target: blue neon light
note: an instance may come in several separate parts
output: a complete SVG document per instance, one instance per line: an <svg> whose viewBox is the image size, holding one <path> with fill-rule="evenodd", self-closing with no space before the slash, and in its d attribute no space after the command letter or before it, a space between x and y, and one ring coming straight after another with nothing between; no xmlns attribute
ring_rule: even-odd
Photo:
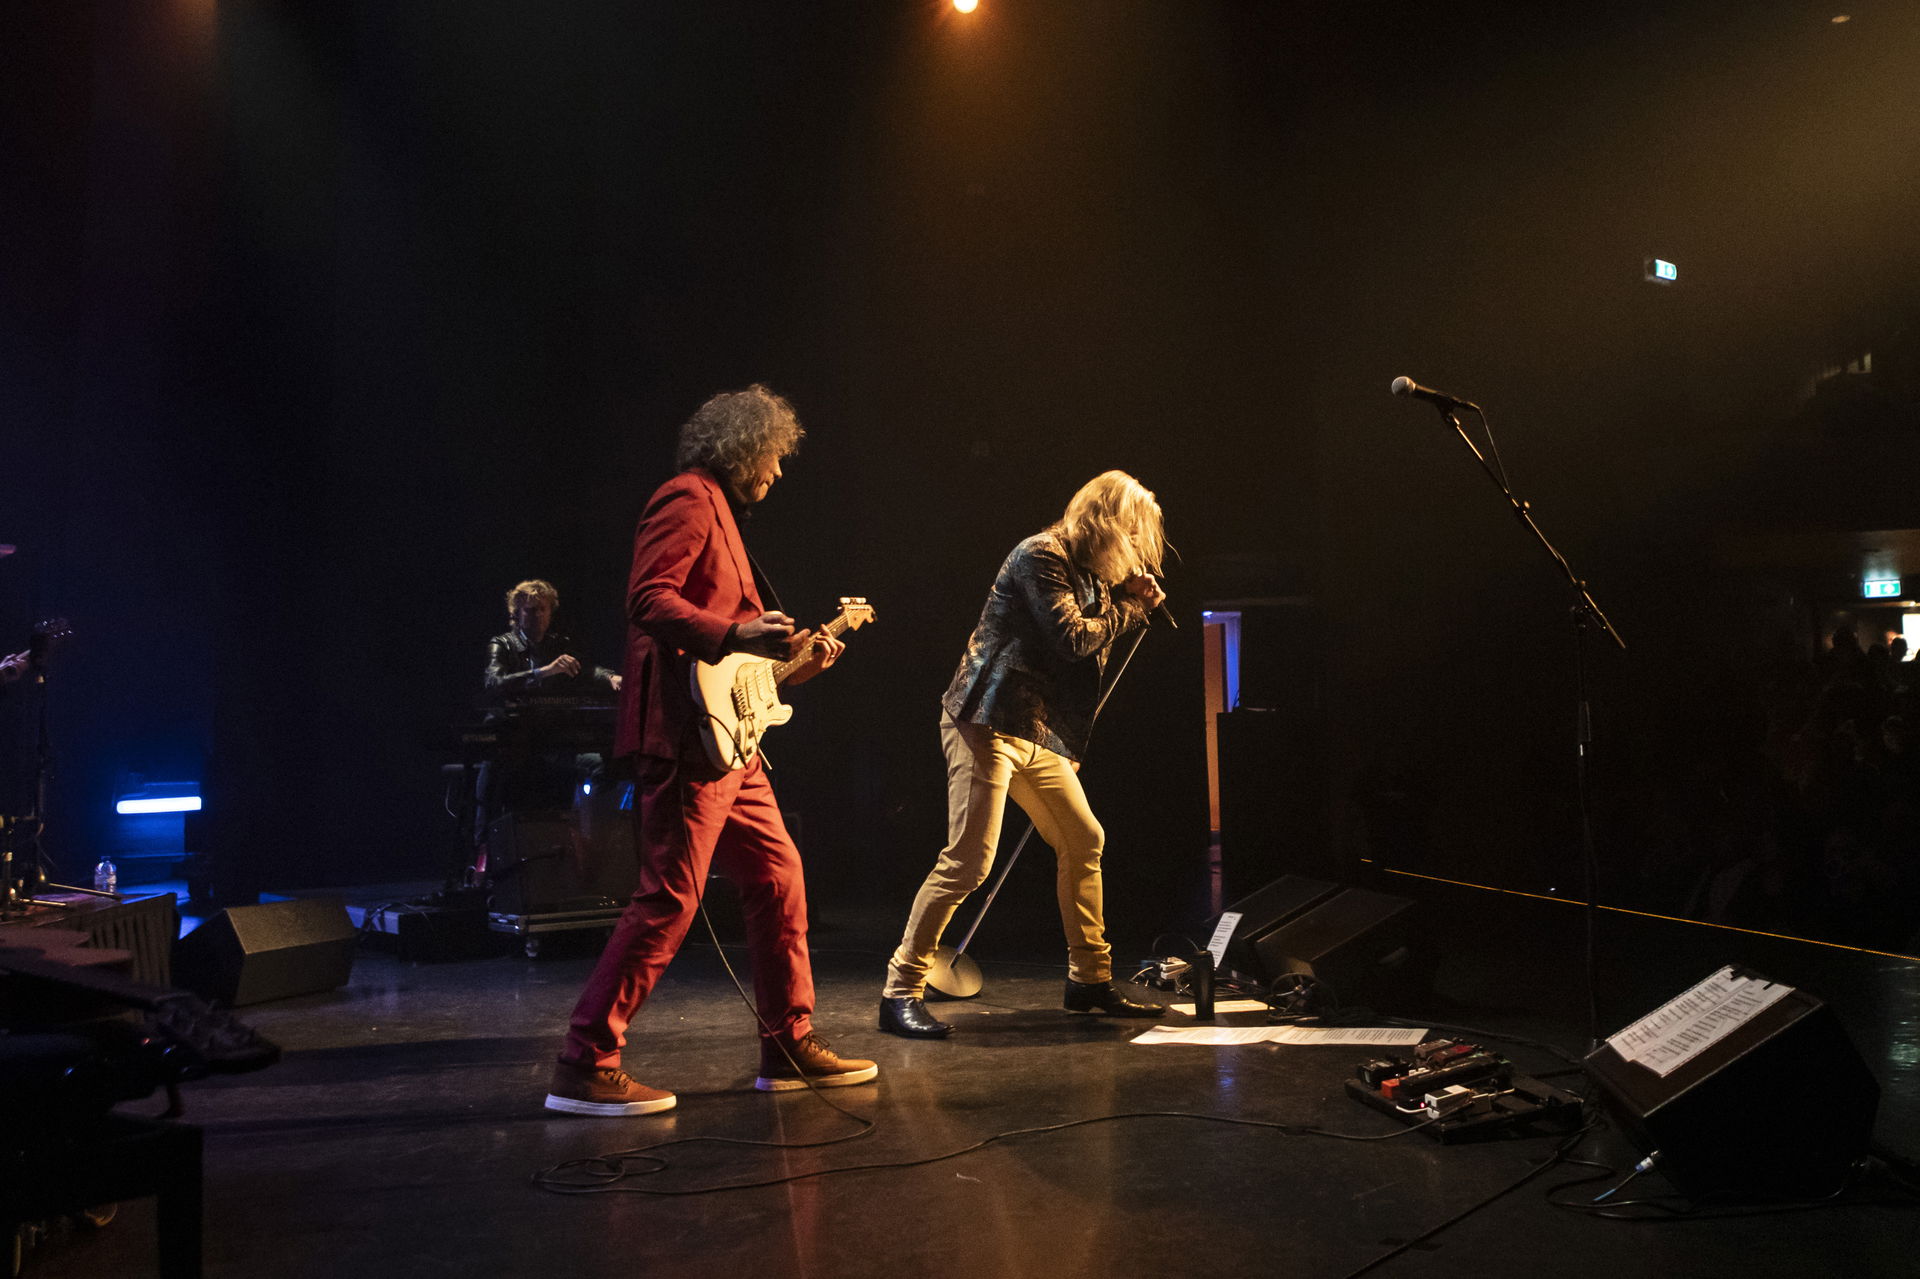
<svg viewBox="0 0 1920 1279"><path fill-rule="evenodd" d="M198 794L158 798L127 798L116 801L116 812L122 814L133 814L195 812L202 810L202 799Z"/></svg>

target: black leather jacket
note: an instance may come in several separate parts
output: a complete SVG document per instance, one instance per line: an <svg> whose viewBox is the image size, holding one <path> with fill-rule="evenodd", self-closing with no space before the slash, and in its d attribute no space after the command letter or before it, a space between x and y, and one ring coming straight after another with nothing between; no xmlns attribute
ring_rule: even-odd
<svg viewBox="0 0 1920 1279"><path fill-rule="evenodd" d="M537 645L530 645L517 629L492 638L489 643L489 659L484 678L486 698L494 700L527 694L539 689L549 693L588 692L596 688L610 688L613 672L605 668L582 665L581 675L541 681L533 673L567 652L573 643L568 637L549 631Z"/></svg>
<svg viewBox="0 0 1920 1279"><path fill-rule="evenodd" d="M954 720L984 724L1001 733L1036 743L1075 761L1085 756L1106 659L1113 641L1146 620L1146 612L1133 596L1115 593L1069 559L1058 533L1050 529L1017 544L1002 565L958 669L941 703Z"/></svg>

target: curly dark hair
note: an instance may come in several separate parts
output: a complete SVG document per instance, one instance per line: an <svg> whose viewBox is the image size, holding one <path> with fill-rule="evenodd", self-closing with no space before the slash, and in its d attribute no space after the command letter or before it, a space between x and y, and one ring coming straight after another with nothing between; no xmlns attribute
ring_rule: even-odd
<svg viewBox="0 0 1920 1279"><path fill-rule="evenodd" d="M676 459L680 471L702 466L723 478L740 479L768 456L785 457L795 453L805 433L790 403L764 386L756 383L741 391L717 394L705 402L680 429Z"/></svg>

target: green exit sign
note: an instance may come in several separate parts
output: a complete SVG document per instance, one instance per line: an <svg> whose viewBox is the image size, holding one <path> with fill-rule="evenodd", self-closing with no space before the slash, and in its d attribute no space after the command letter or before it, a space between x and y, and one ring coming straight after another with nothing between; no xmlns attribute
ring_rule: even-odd
<svg viewBox="0 0 1920 1279"><path fill-rule="evenodd" d="M1863 582L1863 597L1871 599L1880 598L1901 598L1901 580L1897 578L1891 579L1868 579Z"/></svg>

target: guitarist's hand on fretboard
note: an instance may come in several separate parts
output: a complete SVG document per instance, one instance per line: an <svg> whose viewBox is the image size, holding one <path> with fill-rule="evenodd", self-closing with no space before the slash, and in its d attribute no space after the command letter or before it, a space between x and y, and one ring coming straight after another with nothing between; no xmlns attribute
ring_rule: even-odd
<svg viewBox="0 0 1920 1279"><path fill-rule="evenodd" d="M846 644L825 631L802 631L792 638L792 651L796 656L804 655L805 659L784 681L791 686L803 683L834 664L845 650Z"/></svg>
<svg viewBox="0 0 1920 1279"><path fill-rule="evenodd" d="M839 636L875 620L873 608L864 597L841 597L838 614L818 628L794 633L794 621L783 613L769 612L747 622L735 623L722 656L715 662L694 661L688 670L689 689L702 718L700 732L703 750L714 767L728 771L749 767L757 755L764 732L790 721L794 711L779 698L781 684L804 682L837 661L844 649Z"/></svg>

